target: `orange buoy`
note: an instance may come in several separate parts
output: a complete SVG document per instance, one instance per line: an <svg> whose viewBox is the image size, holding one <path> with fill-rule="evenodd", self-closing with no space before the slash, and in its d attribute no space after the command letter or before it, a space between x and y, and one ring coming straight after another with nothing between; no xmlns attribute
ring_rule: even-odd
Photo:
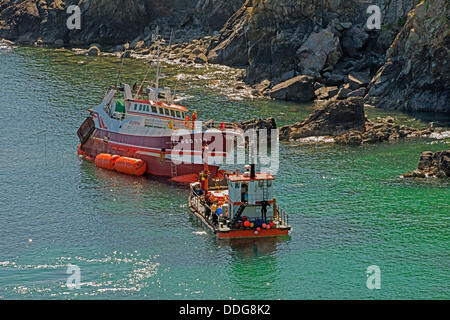
<svg viewBox="0 0 450 320"><path fill-rule="evenodd" d="M144 174L146 171L146 164L143 160L134 158L124 157L120 157L115 161L114 168L115 170L122 173L139 176Z"/></svg>
<svg viewBox="0 0 450 320"><path fill-rule="evenodd" d="M114 166L116 161L121 157L117 155L113 155L105 153L101 153L95 157L95 165L98 167L110 170L114 170Z"/></svg>

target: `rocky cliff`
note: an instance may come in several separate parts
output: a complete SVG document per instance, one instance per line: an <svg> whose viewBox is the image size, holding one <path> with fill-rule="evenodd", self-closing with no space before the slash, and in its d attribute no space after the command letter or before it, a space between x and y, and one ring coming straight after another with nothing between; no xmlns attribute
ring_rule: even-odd
<svg viewBox="0 0 450 320"><path fill-rule="evenodd" d="M158 25L162 33L170 34L173 29L175 36L182 38L187 35L191 38L199 37L204 33L211 33L220 29L227 20L242 4L244 0L89 0L0 0L0 38L6 38L24 43L32 43L39 39L44 44L51 44L60 39L67 45L88 45L94 42L104 44L121 44L128 41L130 42L142 33L148 34ZM82 25L81 30L67 30L66 21L69 16L66 12L67 6L76 4L81 8Z"/></svg>
<svg viewBox="0 0 450 320"><path fill-rule="evenodd" d="M386 54L386 63L380 68L369 86L368 101L373 104L380 107L408 111L436 111L450 113L450 21L449 17L450 11L450 2L446 0L427 0L420 3L408 14L408 18L404 27L396 37Z"/></svg>
<svg viewBox="0 0 450 320"><path fill-rule="evenodd" d="M381 30L372 31L366 28L366 23L370 15L366 12L369 5L367 1L329 0L310 0L306 1L286 0L247 0L239 12L230 19L212 43L210 56L212 61L234 65L239 64L248 65L247 80L251 82L258 82L267 78L277 82L298 74L311 75L333 82L344 82L346 73L350 69L372 73L382 64L385 51L393 40L408 12L414 5L414 1L402 0L393 1L385 0L374 0L370 4L379 5L383 17ZM231 60L227 59L231 52L235 57Z"/></svg>
<svg viewBox="0 0 450 320"><path fill-rule="evenodd" d="M270 80L270 87L302 75L315 77L316 89L324 87L316 96L327 99L339 93L339 99L354 96L366 96L366 101L378 107L408 111L419 111L450 112L449 79L449 2L444 0L411 0L344 1L318 0L299 1L291 0L247 0L243 6L225 25L217 36L212 39L208 59L213 62L237 66L242 65L247 67L246 81L251 85ZM381 10L381 29L368 29L367 24L371 14L367 12L369 4L378 6Z"/></svg>

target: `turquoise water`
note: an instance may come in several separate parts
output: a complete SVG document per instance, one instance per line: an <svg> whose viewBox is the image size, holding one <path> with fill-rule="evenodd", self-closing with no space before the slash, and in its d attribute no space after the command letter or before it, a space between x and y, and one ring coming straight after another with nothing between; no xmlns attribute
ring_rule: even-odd
<svg viewBox="0 0 450 320"><path fill-rule="evenodd" d="M153 178L136 178L105 171L78 159L76 153L76 130L87 115L87 108L100 101L105 87L115 82L119 60L112 58L86 58L62 51L21 48L0 53L0 146L0 298L19 299L121 299L387 299L450 298L450 232L450 182L441 180L401 180L399 175L416 167L418 156L422 151L449 149L449 141L415 140L358 147L332 146L304 146L282 142L280 149L280 168L275 189L279 202L289 214L289 221L294 228L289 238L222 242L213 238L187 213L187 188ZM280 124L304 119L312 106L260 101L231 102L198 82L180 85L182 92L192 96L185 103L198 109L201 118L221 111L224 120L237 120L274 115ZM366 286L366 268L375 264L381 269L381 290L369 290ZM129 61L123 78L131 83L142 78L146 71L141 62ZM80 266L82 288L70 290L66 285L68 264ZM191 73L203 71L172 67L166 69L172 86L177 72ZM385 115L384 111L370 110L369 116ZM423 124L407 116L402 116L405 122Z"/></svg>

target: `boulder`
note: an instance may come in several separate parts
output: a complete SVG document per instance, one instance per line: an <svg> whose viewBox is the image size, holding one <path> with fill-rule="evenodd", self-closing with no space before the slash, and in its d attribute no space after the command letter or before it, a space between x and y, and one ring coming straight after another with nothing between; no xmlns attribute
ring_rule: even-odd
<svg viewBox="0 0 450 320"><path fill-rule="evenodd" d="M367 42L369 38L368 33L361 27L357 26L353 26L353 27L344 31L343 36L342 46L345 54L351 57L360 57L362 49Z"/></svg>
<svg viewBox="0 0 450 320"><path fill-rule="evenodd" d="M362 87L358 89L350 92L350 93L347 94L348 97L364 97L366 92L366 88Z"/></svg>
<svg viewBox="0 0 450 320"><path fill-rule="evenodd" d="M101 52L99 48L95 46L91 46L86 52L87 55L90 56L96 56L100 55Z"/></svg>
<svg viewBox="0 0 450 320"><path fill-rule="evenodd" d="M339 38L329 30L324 29L317 33L313 32L297 51L297 55L299 60L298 66L302 74L311 75L316 75L323 69L325 65L334 66L338 61L342 55Z"/></svg>
<svg viewBox="0 0 450 320"><path fill-rule="evenodd" d="M351 91L351 89L347 87L342 87L339 91L337 95L337 99L346 99L349 95Z"/></svg>
<svg viewBox="0 0 450 320"><path fill-rule="evenodd" d="M325 103L314 111L308 118L301 122L291 125L283 126L280 130L280 140L295 140L306 137L315 136L336 136L351 130L358 130L363 131L365 123L364 106L362 98L350 98L346 100L330 100Z"/></svg>
<svg viewBox="0 0 450 320"><path fill-rule="evenodd" d="M206 54L201 53L199 54L193 59L194 63L204 64L208 62L208 60L206 56L204 55Z"/></svg>
<svg viewBox="0 0 450 320"><path fill-rule="evenodd" d="M300 75L295 77L288 80L282 82L274 86L269 93L270 97L275 99L295 101L300 102L304 102L311 101L315 98L314 87L314 78L309 76Z"/></svg>
<svg viewBox="0 0 450 320"><path fill-rule="evenodd" d="M359 130L352 130L347 132L340 135L334 137L335 142L336 144L347 145L351 145L356 146L361 145L362 141L362 132Z"/></svg>
<svg viewBox="0 0 450 320"><path fill-rule="evenodd" d="M144 47L145 47L145 42L142 40L141 40L137 42L133 47L135 50L140 49Z"/></svg>
<svg viewBox="0 0 450 320"><path fill-rule="evenodd" d="M339 92L339 88L336 86L324 86L315 90L315 94L318 99L320 99L324 100L329 99L335 96Z"/></svg>
<svg viewBox="0 0 450 320"><path fill-rule="evenodd" d="M428 151L422 152L418 161L417 169L411 172L401 175L404 177L417 177L422 178L426 177L449 178L450 176L450 149L445 151L434 152Z"/></svg>
<svg viewBox="0 0 450 320"><path fill-rule="evenodd" d="M236 123L239 127L240 128L245 131L250 129L254 129L258 130L263 129L269 130L269 134L271 129L275 129L277 128L275 120L272 116L268 118L264 119L253 119L241 122Z"/></svg>

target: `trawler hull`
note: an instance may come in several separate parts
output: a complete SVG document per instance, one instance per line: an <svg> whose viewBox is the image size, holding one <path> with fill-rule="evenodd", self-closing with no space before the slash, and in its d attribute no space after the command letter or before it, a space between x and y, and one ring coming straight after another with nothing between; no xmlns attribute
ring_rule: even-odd
<svg viewBox="0 0 450 320"><path fill-rule="evenodd" d="M140 159L146 162L147 169L146 174L168 178L174 178L183 176L192 177L181 181L189 183L198 179L197 174L204 169L204 164L188 162L184 163L176 164L172 161L172 149L170 148L171 136L136 136L117 133L97 128L89 138L80 147L80 154L94 159L99 154L104 153ZM201 151L197 152L191 151L182 151L183 155L194 156L201 156ZM220 168L216 165L209 165L210 172L214 177ZM225 154L219 151L212 156L222 156Z"/></svg>

